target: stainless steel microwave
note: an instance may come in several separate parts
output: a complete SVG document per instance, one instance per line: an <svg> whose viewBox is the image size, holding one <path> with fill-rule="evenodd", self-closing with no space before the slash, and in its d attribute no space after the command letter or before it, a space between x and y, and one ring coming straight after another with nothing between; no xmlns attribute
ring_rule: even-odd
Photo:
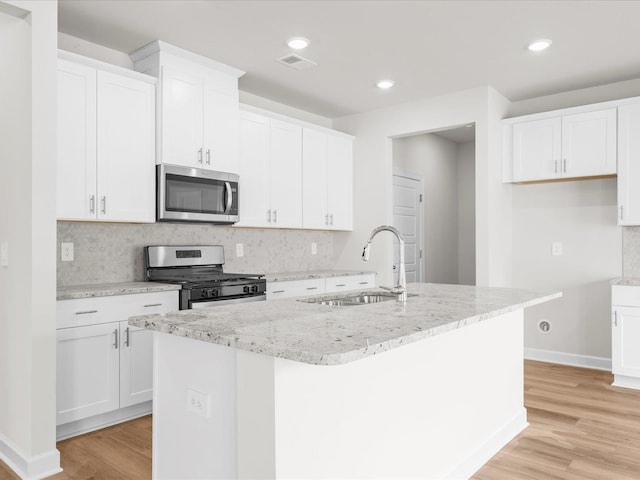
<svg viewBox="0 0 640 480"><path fill-rule="evenodd" d="M238 222L238 184L239 176L235 174L166 164L157 165L157 221L169 221L200 222L218 224L232 224Z"/></svg>

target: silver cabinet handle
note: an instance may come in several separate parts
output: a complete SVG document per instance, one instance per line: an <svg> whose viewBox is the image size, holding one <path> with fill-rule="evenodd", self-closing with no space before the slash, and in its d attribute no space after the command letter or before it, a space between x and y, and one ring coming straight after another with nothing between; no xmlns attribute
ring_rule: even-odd
<svg viewBox="0 0 640 480"><path fill-rule="evenodd" d="M106 196L102 196L101 199L101 204L102 204L101 208L101 212L102 214L106 214Z"/></svg>
<svg viewBox="0 0 640 480"><path fill-rule="evenodd" d="M286 291L284 290L278 290L271 292L274 294L280 293L284 293Z"/></svg>
<svg viewBox="0 0 640 480"><path fill-rule="evenodd" d="M85 311L79 311L75 312L76 315L80 315L89 314L97 313L99 311L95 310L87 310Z"/></svg>
<svg viewBox="0 0 640 480"><path fill-rule="evenodd" d="M566 163L566 159L567 158L563 159L563 170L565 174L567 171Z"/></svg>
<svg viewBox="0 0 640 480"><path fill-rule="evenodd" d="M95 195L91 195L90 198L90 212L91 214L95 214Z"/></svg>
<svg viewBox="0 0 640 480"><path fill-rule="evenodd" d="M618 327L617 326L617 311L614 310L614 326Z"/></svg>
<svg viewBox="0 0 640 480"><path fill-rule="evenodd" d="M333 219L334 215L332 214L329 215L330 219L330 225L333 226Z"/></svg>
<svg viewBox="0 0 640 480"><path fill-rule="evenodd" d="M325 225L328 225L329 223L329 219L328 221L329 215L327 214L325 214Z"/></svg>
<svg viewBox="0 0 640 480"><path fill-rule="evenodd" d="M125 345L126 347L130 347L130 329L128 326L125 331Z"/></svg>
<svg viewBox="0 0 640 480"><path fill-rule="evenodd" d="M233 200L232 189L230 183L231 182L225 182L226 200L226 208L224 212L225 215L228 215L231 210L233 204Z"/></svg>
<svg viewBox="0 0 640 480"><path fill-rule="evenodd" d="M114 329L114 343L113 345L115 349L118 349L118 328Z"/></svg>
<svg viewBox="0 0 640 480"><path fill-rule="evenodd" d="M203 150L201 147L198 151L198 163L201 164L203 163Z"/></svg>
<svg viewBox="0 0 640 480"><path fill-rule="evenodd" d="M554 173L557 174L558 172L558 168L556 167L558 167L557 163L558 165L558 160L556 160L558 159L554 160Z"/></svg>
<svg viewBox="0 0 640 480"><path fill-rule="evenodd" d="M162 303L156 303L154 304L145 304L144 307L146 308L153 307L162 306Z"/></svg>
<svg viewBox="0 0 640 480"><path fill-rule="evenodd" d="M211 150L209 149L207 149L206 154L207 159L206 161L207 165L210 165L211 163Z"/></svg>
<svg viewBox="0 0 640 480"><path fill-rule="evenodd" d="M268 210L267 213L267 220L270 224L272 221L272 219L271 210Z"/></svg>
<svg viewBox="0 0 640 480"><path fill-rule="evenodd" d="M306 287L306 290L316 290L319 288L317 287Z"/></svg>
<svg viewBox="0 0 640 480"><path fill-rule="evenodd" d="M273 210L273 223L277 223L277 210Z"/></svg>

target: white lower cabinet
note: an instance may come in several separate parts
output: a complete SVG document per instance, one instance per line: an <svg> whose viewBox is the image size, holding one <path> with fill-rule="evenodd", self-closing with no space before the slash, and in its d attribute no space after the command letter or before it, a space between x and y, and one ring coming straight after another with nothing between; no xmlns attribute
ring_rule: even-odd
<svg viewBox="0 0 640 480"><path fill-rule="evenodd" d="M63 425L151 401L153 389L153 335L151 331L128 325L128 317L137 315L178 311L178 291L100 297L57 301L57 425ZM111 419L98 421L97 424L116 423Z"/></svg>
<svg viewBox="0 0 640 480"><path fill-rule="evenodd" d="M612 286L612 372L614 376L614 385L629 388L640 389L640 350L638 346L640 342L640 286Z"/></svg>
<svg viewBox="0 0 640 480"><path fill-rule="evenodd" d="M376 286L375 274L367 274L333 277L287 281L267 282L267 300L331 293L343 291L371 288Z"/></svg>

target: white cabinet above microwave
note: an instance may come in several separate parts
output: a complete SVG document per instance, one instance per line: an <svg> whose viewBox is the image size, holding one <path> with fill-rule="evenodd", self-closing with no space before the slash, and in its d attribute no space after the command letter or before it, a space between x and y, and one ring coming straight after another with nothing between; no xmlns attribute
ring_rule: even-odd
<svg viewBox="0 0 640 480"><path fill-rule="evenodd" d="M157 142L158 162L223 172L238 173L238 122L239 114L238 91L238 79L244 72L160 41L155 41L135 51L131 55L136 70L160 78L157 95L158 127Z"/></svg>

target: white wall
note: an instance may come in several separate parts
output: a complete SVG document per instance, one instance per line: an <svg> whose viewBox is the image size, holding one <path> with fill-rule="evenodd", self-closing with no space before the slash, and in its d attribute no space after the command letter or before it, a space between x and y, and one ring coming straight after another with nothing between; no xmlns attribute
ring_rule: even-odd
<svg viewBox="0 0 640 480"><path fill-rule="evenodd" d="M475 141L457 144L457 164L458 170L457 175L458 183L457 188L458 196L457 200L458 210L457 214L458 222L458 284L475 285L476 278L475 233L476 226L475 217Z"/></svg>
<svg viewBox="0 0 640 480"><path fill-rule="evenodd" d="M393 168L401 172L414 173L424 179L424 218L423 281L431 283L443 283L454 284L458 283L458 180L457 143L433 134L424 134L396 139L393 142Z"/></svg>
<svg viewBox="0 0 640 480"><path fill-rule="evenodd" d="M510 185L501 184L501 119L505 114L509 102L488 86L341 118L334 120L334 127L356 136L354 147L354 228L353 234L340 234L334 245L335 252L340 252L338 268L362 268L360 252L372 228L392 221L391 195L392 177L392 138L438 130L472 123L476 124L476 209L477 229L476 233L477 283L481 285L508 285L511 281L511 216ZM381 274L380 283L391 283L392 259L392 242L389 236L375 241L386 242L386 249L380 248L371 257L370 266Z"/></svg>
<svg viewBox="0 0 640 480"><path fill-rule="evenodd" d="M56 0L45 2L25 1L0 2L0 42L3 46L0 70L12 74L0 76L0 133L0 158L2 174L0 180L0 242L7 242L9 249L9 266L0 268L0 323L2 327L0 339L0 456L25 476L53 473L59 469L59 456L55 446L55 371L56 359L55 310L56 288L55 253L55 188L56 144L55 130L56 114L56 56L57 4ZM10 11L16 12L16 7L24 10L25 17L12 18Z"/></svg>

